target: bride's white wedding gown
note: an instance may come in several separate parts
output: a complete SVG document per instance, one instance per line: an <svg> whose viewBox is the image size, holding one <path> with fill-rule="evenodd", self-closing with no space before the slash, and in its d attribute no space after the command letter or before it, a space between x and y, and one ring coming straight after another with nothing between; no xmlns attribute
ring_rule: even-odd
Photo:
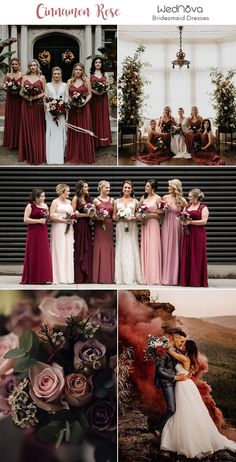
<svg viewBox="0 0 236 462"><path fill-rule="evenodd" d="M184 455L188 458L196 458L200 459L219 450L229 449L236 452L236 443L228 439L219 432L212 419L203 401L196 385L190 378L185 381L176 382L175 390L176 406L176 413L169 419L164 427L161 438L161 449ZM177 374L185 373L186 371L181 364L177 364L176 369Z"/></svg>
<svg viewBox="0 0 236 462"><path fill-rule="evenodd" d="M45 115L46 121L46 158L48 164L64 164L64 156L66 140L66 120L64 115L59 115L58 126L53 119L52 115L47 111ZM62 82L57 88L51 82L46 84L45 95L46 97L50 97L56 99L60 99L64 101L68 101L68 95L67 84Z"/></svg>

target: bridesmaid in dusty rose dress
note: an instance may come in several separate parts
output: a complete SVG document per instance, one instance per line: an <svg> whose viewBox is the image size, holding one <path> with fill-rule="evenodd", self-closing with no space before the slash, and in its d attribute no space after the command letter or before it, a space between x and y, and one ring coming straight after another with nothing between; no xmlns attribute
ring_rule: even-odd
<svg viewBox="0 0 236 462"><path fill-rule="evenodd" d="M110 182L103 180L101 180L98 185L99 196L95 198L93 202L96 208L96 214L98 219L95 220L94 235L93 262L93 283L112 284L114 283L114 254L113 231L113 224L112 219L114 204L114 199L109 196L110 188Z"/></svg>
<svg viewBox="0 0 236 462"><path fill-rule="evenodd" d="M93 131L99 138L95 138L95 147L101 147L110 145L112 142L110 125L109 110L107 90L108 84L108 78L105 74L104 63L101 57L98 56L93 59L90 72L90 79L92 91L91 108Z"/></svg>
<svg viewBox="0 0 236 462"><path fill-rule="evenodd" d="M93 255L92 240L92 233L90 225L90 219L94 217L94 212L88 213L89 209L95 208L89 195L89 187L87 182L83 180L79 180L76 184L76 193L72 201L72 206L78 221L74 225L74 263L75 283L92 283L92 259Z"/></svg>
<svg viewBox="0 0 236 462"><path fill-rule="evenodd" d="M47 223L46 222L46 218L48 214L48 208L44 201L45 201L45 194L43 190L38 188L36 188L32 191L29 204L26 206L24 214L24 221L27 225L27 232L26 249L22 279L21 284L43 284L52 282L52 265L49 244Z"/></svg>
<svg viewBox="0 0 236 462"><path fill-rule="evenodd" d="M158 218L162 212L159 210L158 205L161 201L161 197L155 193L157 186L156 180L150 179L145 182L145 192L140 201L139 206L139 210L142 206L146 206L148 210L144 217L143 224L141 230L141 264L143 280L143 284L161 284L161 263L162 259L161 252L161 247L160 226Z"/></svg>
<svg viewBox="0 0 236 462"><path fill-rule="evenodd" d="M18 148L19 142L19 131L20 123L21 107L22 99L19 94L21 87L22 78L22 74L20 70L20 61L16 58L12 58L10 62L12 72L5 75L4 80L3 88L1 88L7 92L7 95L5 109L4 133L3 142L3 146L5 146L9 149L14 149Z"/></svg>
<svg viewBox="0 0 236 462"><path fill-rule="evenodd" d="M73 208L69 199L70 190L68 185L64 184L57 184L56 191L59 197L52 202L50 209L50 217L52 221L51 232L51 248L53 271L53 283L60 284L73 283L74 281L73 248L74 239L73 232L73 225L69 217L73 215Z"/></svg>
<svg viewBox="0 0 236 462"><path fill-rule="evenodd" d="M207 262L207 254L206 231L205 226L208 220L209 215L209 211L206 205L202 203L204 196L200 189L194 188L189 193L189 205L185 208L190 215L190 219L181 224L188 227L188 232L184 232L181 255L180 272L180 286L203 287L208 287Z"/></svg>
<svg viewBox="0 0 236 462"><path fill-rule="evenodd" d="M179 277L179 272L180 256L182 240L182 228L178 220L179 215L187 203L182 194L182 185L179 179L173 179L168 182L169 186L168 188L169 194L163 196L163 200L166 204L163 222L161 229L162 251L162 284L167 285L178 285Z"/></svg>

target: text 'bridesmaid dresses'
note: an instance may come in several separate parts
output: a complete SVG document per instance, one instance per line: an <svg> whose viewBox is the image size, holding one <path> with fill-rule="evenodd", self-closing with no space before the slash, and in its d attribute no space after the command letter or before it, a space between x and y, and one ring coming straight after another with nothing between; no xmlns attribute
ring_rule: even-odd
<svg viewBox="0 0 236 462"><path fill-rule="evenodd" d="M18 148L19 144L20 124L21 109L22 97L18 94L14 94L8 93L6 98L5 113L4 129L3 146L5 146L9 149L14 149ZM16 79L16 83L21 83L23 77Z"/></svg>
<svg viewBox="0 0 236 462"><path fill-rule="evenodd" d="M108 96L106 92L100 95L92 93L92 98L90 102L91 106L92 123L93 127L93 131L98 138L95 139L95 147L101 147L110 145L112 142L110 124L109 113ZM107 78L104 76L100 77L100 78L95 75L90 76L91 84L94 82L98 82L105 83ZM103 137L103 140L98 139ZM106 137L108 140L104 140Z"/></svg>
<svg viewBox="0 0 236 462"><path fill-rule="evenodd" d="M95 220L94 233L93 265L93 283L112 284L114 283L114 254L113 231L113 224L112 220L113 206L109 198L109 201L102 201L96 206L98 213L100 209L104 209L108 211L109 217L104 221Z"/></svg>
<svg viewBox="0 0 236 462"><path fill-rule="evenodd" d="M49 245L47 224L27 224L27 231L26 248L22 280L22 284L43 284L52 282L52 265ZM31 204L32 210L30 218L35 219L40 219L45 217L45 208L38 207L33 203Z"/></svg>

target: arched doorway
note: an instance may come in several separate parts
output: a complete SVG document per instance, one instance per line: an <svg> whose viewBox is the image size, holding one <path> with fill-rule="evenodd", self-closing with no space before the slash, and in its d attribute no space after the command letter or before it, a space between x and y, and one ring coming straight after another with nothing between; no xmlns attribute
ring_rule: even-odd
<svg viewBox="0 0 236 462"><path fill-rule="evenodd" d="M34 58L38 60L40 64L42 72L45 77L47 82L51 80L51 71L54 66L58 66L61 67L63 74L63 81L67 81L71 76L72 69L75 63L80 61L80 48L78 42L73 38L65 34L57 33L53 33L45 35L37 40L34 45L33 54ZM66 53L66 56L63 54Z"/></svg>

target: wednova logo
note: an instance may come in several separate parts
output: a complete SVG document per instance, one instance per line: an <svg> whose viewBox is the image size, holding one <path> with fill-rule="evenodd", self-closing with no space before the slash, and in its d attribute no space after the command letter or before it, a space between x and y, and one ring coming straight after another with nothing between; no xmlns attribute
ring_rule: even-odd
<svg viewBox="0 0 236 462"><path fill-rule="evenodd" d="M164 5L162 6L157 5L157 13L188 13L186 14L195 13L203 13L204 11L202 7L200 6L181 5L171 6Z"/></svg>

